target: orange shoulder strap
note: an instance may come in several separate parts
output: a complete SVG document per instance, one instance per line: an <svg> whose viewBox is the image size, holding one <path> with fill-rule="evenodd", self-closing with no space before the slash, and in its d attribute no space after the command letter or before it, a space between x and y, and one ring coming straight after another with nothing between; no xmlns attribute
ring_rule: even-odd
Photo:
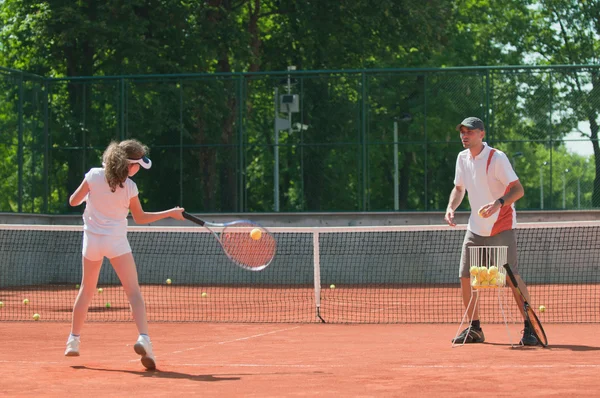
<svg viewBox="0 0 600 398"><path fill-rule="evenodd" d="M491 149L489 155L487 162L486 169L486 174L488 173L489 167L493 156L495 152L495 149Z"/></svg>

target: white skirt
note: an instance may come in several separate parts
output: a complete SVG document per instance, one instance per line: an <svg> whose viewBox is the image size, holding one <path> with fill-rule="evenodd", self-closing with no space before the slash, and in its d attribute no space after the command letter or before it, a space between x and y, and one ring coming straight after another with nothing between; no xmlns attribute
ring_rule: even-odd
<svg viewBox="0 0 600 398"><path fill-rule="evenodd" d="M83 240L82 255L87 259L93 261L99 261L106 257L110 259L132 252L127 236L98 235L88 231L84 231Z"/></svg>

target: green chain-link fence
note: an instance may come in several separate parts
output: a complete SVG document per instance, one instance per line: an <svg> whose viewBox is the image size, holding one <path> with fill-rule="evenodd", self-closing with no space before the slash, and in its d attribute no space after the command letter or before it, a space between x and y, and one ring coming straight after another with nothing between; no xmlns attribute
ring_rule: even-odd
<svg viewBox="0 0 600 398"><path fill-rule="evenodd" d="M0 69L0 150L3 160L0 166L0 212L73 213L66 202L89 168L101 165L101 153L110 141L136 137L150 147L154 168L135 177L146 210L182 205L192 212L421 211L445 209L453 182L456 155L462 148L455 126L466 116L478 116L486 122L487 142L505 152L510 157L527 193L519 202L519 209L587 209L600 206L600 185L596 178L597 131L600 120L600 82L598 66L557 66L553 67L518 67L327 71L293 71L265 73L207 74L70 78L45 78L7 69Z"/></svg>

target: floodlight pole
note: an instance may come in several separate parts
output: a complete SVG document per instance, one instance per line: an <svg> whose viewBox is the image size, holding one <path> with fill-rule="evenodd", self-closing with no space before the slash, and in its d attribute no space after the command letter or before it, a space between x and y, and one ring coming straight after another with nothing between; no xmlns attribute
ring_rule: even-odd
<svg viewBox="0 0 600 398"><path fill-rule="evenodd" d="M274 212L280 212L279 187L279 130L287 129L291 136L292 131L292 123L291 125L292 112L288 103L287 110L288 117L285 119L279 117L279 91L276 86L274 96L274 109L275 113L274 120ZM287 93L291 94L291 77L289 73L287 76ZM288 71L296 70L296 66L288 66Z"/></svg>

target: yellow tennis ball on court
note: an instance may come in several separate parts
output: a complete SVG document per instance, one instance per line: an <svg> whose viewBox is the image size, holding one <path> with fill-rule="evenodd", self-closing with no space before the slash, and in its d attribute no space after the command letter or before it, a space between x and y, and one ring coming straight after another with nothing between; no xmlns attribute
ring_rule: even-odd
<svg viewBox="0 0 600 398"><path fill-rule="evenodd" d="M108 301L105 305L106 308L111 308L111 303L109 302Z"/></svg>
<svg viewBox="0 0 600 398"><path fill-rule="evenodd" d="M34 321L38 321L40 319L40 315L36 313L33 315L33 317Z"/></svg>
<svg viewBox="0 0 600 398"><path fill-rule="evenodd" d="M4 305L4 304L1 300L0 302L0 307L1 309Z"/></svg>
<svg viewBox="0 0 600 398"><path fill-rule="evenodd" d="M75 287L77 288L75 289L80 289L80 285L78 284L77 283Z"/></svg>
<svg viewBox="0 0 600 398"><path fill-rule="evenodd" d="M254 240L258 240L262 237L262 233L260 229L256 228L254 230L253 228L251 232L250 233L250 237Z"/></svg>
<svg viewBox="0 0 600 398"><path fill-rule="evenodd" d="M333 284L331 284L330 287L330 289L334 289L337 287Z"/></svg>
<svg viewBox="0 0 600 398"><path fill-rule="evenodd" d="M544 312L546 311L546 307L543 305L542 304L539 308L539 311L543 313Z"/></svg>
<svg viewBox="0 0 600 398"><path fill-rule="evenodd" d="M200 295L203 297L207 297L207 293L205 292L204 292Z"/></svg>
<svg viewBox="0 0 600 398"><path fill-rule="evenodd" d="M469 271L471 275L476 276L478 275L479 271L478 267L476 266L471 266Z"/></svg>
<svg viewBox="0 0 600 398"><path fill-rule="evenodd" d="M29 303L29 298L28 300L27 298L23 300L23 304L26 305L30 304Z"/></svg>
<svg viewBox="0 0 600 398"><path fill-rule="evenodd" d="M97 290L99 294L102 294L103 292L103 288L98 288Z"/></svg>
<svg viewBox="0 0 600 398"><path fill-rule="evenodd" d="M166 279L166 284L170 285L172 282L172 280L170 279Z"/></svg>

